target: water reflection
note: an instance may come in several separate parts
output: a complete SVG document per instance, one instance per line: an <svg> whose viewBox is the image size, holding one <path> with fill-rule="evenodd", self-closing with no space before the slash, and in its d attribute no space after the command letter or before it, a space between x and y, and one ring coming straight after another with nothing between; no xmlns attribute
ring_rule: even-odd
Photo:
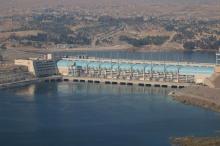
<svg viewBox="0 0 220 146"><path fill-rule="evenodd" d="M139 94L154 95L167 96L167 95L171 89L169 88L164 88L148 87L144 87L133 85L135 86L111 85L98 84L80 83L59 83L58 82L57 87L58 94L67 95L72 94L76 94L95 95L102 95L106 94L115 95L128 94L132 95Z"/></svg>
<svg viewBox="0 0 220 146"><path fill-rule="evenodd" d="M23 96L21 97L25 98L26 101L34 101L35 99L34 98L36 89L36 85L30 85L25 88L21 88L20 90L16 90L15 93L17 96Z"/></svg>
<svg viewBox="0 0 220 146"><path fill-rule="evenodd" d="M59 83L42 83L25 87L18 89L11 89L7 91L0 91L0 136L1 144L9 146L20 145L29 145L33 146L46 145L63 145L67 146L71 145L83 146L87 145L104 146L120 146L124 145L129 146L144 146L148 145L153 146L169 146L169 137L174 136L184 136L188 135L203 136L210 136L220 129L220 115L216 113L191 106L189 106L173 101L166 94L172 89L168 89L149 87L112 85L76 83L69 82L63 82Z"/></svg>
<svg viewBox="0 0 220 146"><path fill-rule="evenodd" d="M156 95L162 97L167 97L168 93L172 90L169 88L164 88L148 87L136 86L112 85L98 84L80 83L65 82L61 83L42 83L26 86L28 87L18 89L14 89L12 90L16 95L21 97L25 100L34 102L40 100L35 98L38 96L44 96L44 98L48 98L48 100L51 98L57 97L57 95L63 97L67 96L71 97L73 95L77 95L81 98L84 96L94 96L95 98L102 97L102 95L116 96L127 95L133 95L135 98L135 95L144 95L148 97L154 96ZM166 98L165 100L171 100L170 98Z"/></svg>

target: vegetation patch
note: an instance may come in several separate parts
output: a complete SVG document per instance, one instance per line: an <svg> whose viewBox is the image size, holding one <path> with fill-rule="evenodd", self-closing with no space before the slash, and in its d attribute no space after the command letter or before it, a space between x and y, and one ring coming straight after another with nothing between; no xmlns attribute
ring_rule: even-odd
<svg viewBox="0 0 220 146"><path fill-rule="evenodd" d="M124 41L136 47L139 47L147 45L161 45L165 43L169 38L169 36L148 36L143 38L137 39L138 38L133 38L125 36L120 36L120 41Z"/></svg>

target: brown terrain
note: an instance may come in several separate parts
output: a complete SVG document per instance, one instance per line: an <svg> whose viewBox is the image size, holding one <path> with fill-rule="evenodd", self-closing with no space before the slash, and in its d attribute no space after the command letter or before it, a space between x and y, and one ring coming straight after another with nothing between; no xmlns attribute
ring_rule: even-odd
<svg viewBox="0 0 220 146"><path fill-rule="evenodd" d="M116 18L121 17L125 18L142 16L146 17L151 16L159 16L167 19L184 20L191 18L206 20L213 19L220 19L220 4L219 0L194 0L185 2L180 0L159 0L155 1L149 0L138 0L134 1L130 0L68 0L8 0L10 1L0 0L0 16L10 16L14 15L25 16L28 18L32 15L33 10L42 10L42 8L52 8L56 9L57 7L62 5L62 9L75 11L91 16L100 16L107 15ZM176 34L176 32L168 31L163 28L145 23L147 24L141 25L139 24L131 26L126 25L124 30L113 30L113 35L110 33L103 34L103 32L95 34L96 35L91 34L93 40L92 41L91 46L79 46L71 50L86 50L85 48L100 51L110 47L114 50L121 49L132 51L157 51L162 49L165 50L184 50L183 44L172 41ZM35 36L40 33L45 33L41 30L36 29L30 30L24 30L26 31L18 30L21 28L20 23L16 20L12 22L10 17L2 22L0 18L0 30L5 31L0 33L0 43L5 44L8 49L5 53L8 56L13 59L16 54L23 56L22 53L32 56L33 52L63 51L63 48L55 50L53 45L43 44L41 48L35 48L32 46L13 46L10 41L9 37L13 35L18 37ZM119 41L119 37L123 35L132 38L141 39L148 36L167 36L170 38L163 45L146 45L139 47L132 46L126 42ZM86 23L82 21L81 23L67 26L69 28L74 32L84 28L95 27L96 23ZM112 39L112 44L105 43L95 46L96 40L96 36L101 36L100 38ZM210 32L209 34L195 34L196 40L201 40L202 37L210 36ZM215 26L209 30L214 30L219 31L220 26ZM220 35L216 35L217 39L220 39ZM16 31L11 31L14 29L19 29ZM49 47L49 50L45 49Z"/></svg>
<svg viewBox="0 0 220 146"><path fill-rule="evenodd" d="M205 137L207 138L203 137L185 137L181 138L176 138L172 139L172 142L173 146L219 146L220 144L220 138L218 137L209 137L211 138Z"/></svg>
<svg viewBox="0 0 220 146"><path fill-rule="evenodd" d="M176 100L185 104L193 105L196 106L217 112L220 112L220 74L214 74L211 78L207 80L209 87L203 87L201 86L182 89L178 91L174 91L169 94L173 97L173 100ZM181 137L177 138L172 138L171 142L173 146L220 146L220 137Z"/></svg>
<svg viewBox="0 0 220 146"><path fill-rule="evenodd" d="M211 110L218 112L220 112L220 74L213 74L213 76L206 81L208 86L199 86L187 88L172 92L170 94L173 98L175 100L179 101L183 103L197 106Z"/></svg>
<svg viewBox="0 0 220 146"><path fill-rule="evenodd" d="M193 87L187 88L177 91L172 92L171 96L173 96L173 99L181 102L185 104L188 104L197 106L208 109L218 112L220 112L220 89L199 86L197 87Z"/></svg>

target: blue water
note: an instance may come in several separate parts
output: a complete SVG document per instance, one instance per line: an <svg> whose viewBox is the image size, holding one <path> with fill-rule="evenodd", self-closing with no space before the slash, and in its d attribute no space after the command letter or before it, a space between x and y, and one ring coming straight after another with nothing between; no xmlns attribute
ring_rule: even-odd
<svg viewBox="0 0 220 146"><path fill-rule="evenodd" d="M63 83L43 83L20 88L0 91L0 144L3 146L91 146L169 146L169 138L173 136L186 136L190 135L199 136L204 136L217 135L220 128L220 114L199 108L186 105L173 101L167 95L170 89L155 88L119 86L96 84L88 84L61 82Z"/></svg>
<svg viewBox="0 0 220 146"><path fill-rule="evenodd" d="M107 51L103 50L103 51L89 51L69 52L61 52L57 53L57 55L66 56L82 55L82 54L90 56L107 58L111 58L118 59L116 58L131 59L149 60L170 61L177 61L192 62L211 63L215 63L216 59L215 61L216 55L215 57L215 52L207 52L203 51L199 52L183 51L167 51L147 52L138 52L118 51Z"/></svg>

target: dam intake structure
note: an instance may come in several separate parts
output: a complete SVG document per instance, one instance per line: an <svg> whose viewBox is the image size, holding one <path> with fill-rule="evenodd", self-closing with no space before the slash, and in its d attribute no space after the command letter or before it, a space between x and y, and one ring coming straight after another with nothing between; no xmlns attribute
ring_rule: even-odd
<svg viewBox="0 0 220 146"><path fill-rule="evenodd" d="M218 65L213 63L197 63L187 62L163 61L141 60L120 59L104 58L100 58L84 56L59 57L55 57L51 54L47 54L46 58L41 58L19 59L15 60L15 65L23 66L27 67L29 73L30 73L37 78L52 77L57 75L61 77L58 81L68 81L77 82L100 83L116 85L129 85L127 86L135 85L151 87L163 87L180 88L188 86L203 85L207 85L207 81L212 75L218 71ZM57 79L51 79L47 81L57 81Z"/></svg>
<svg viewBox="0 0 220 146"><path fill-rule="evenodd" d="M61 74L66 81L71 80L75 82L101 83L109 84L130 85L148 86L161 87L171 87L175 88L195 85L198 84L203 84L205 79L209 77L213 74L215 70L215 64L197 63L177 62L159 61L139 60L117 59L100 58L90 57L80 57L76 56L78 57L63 58L57 62L57 66L59 74Z"/></svg>

